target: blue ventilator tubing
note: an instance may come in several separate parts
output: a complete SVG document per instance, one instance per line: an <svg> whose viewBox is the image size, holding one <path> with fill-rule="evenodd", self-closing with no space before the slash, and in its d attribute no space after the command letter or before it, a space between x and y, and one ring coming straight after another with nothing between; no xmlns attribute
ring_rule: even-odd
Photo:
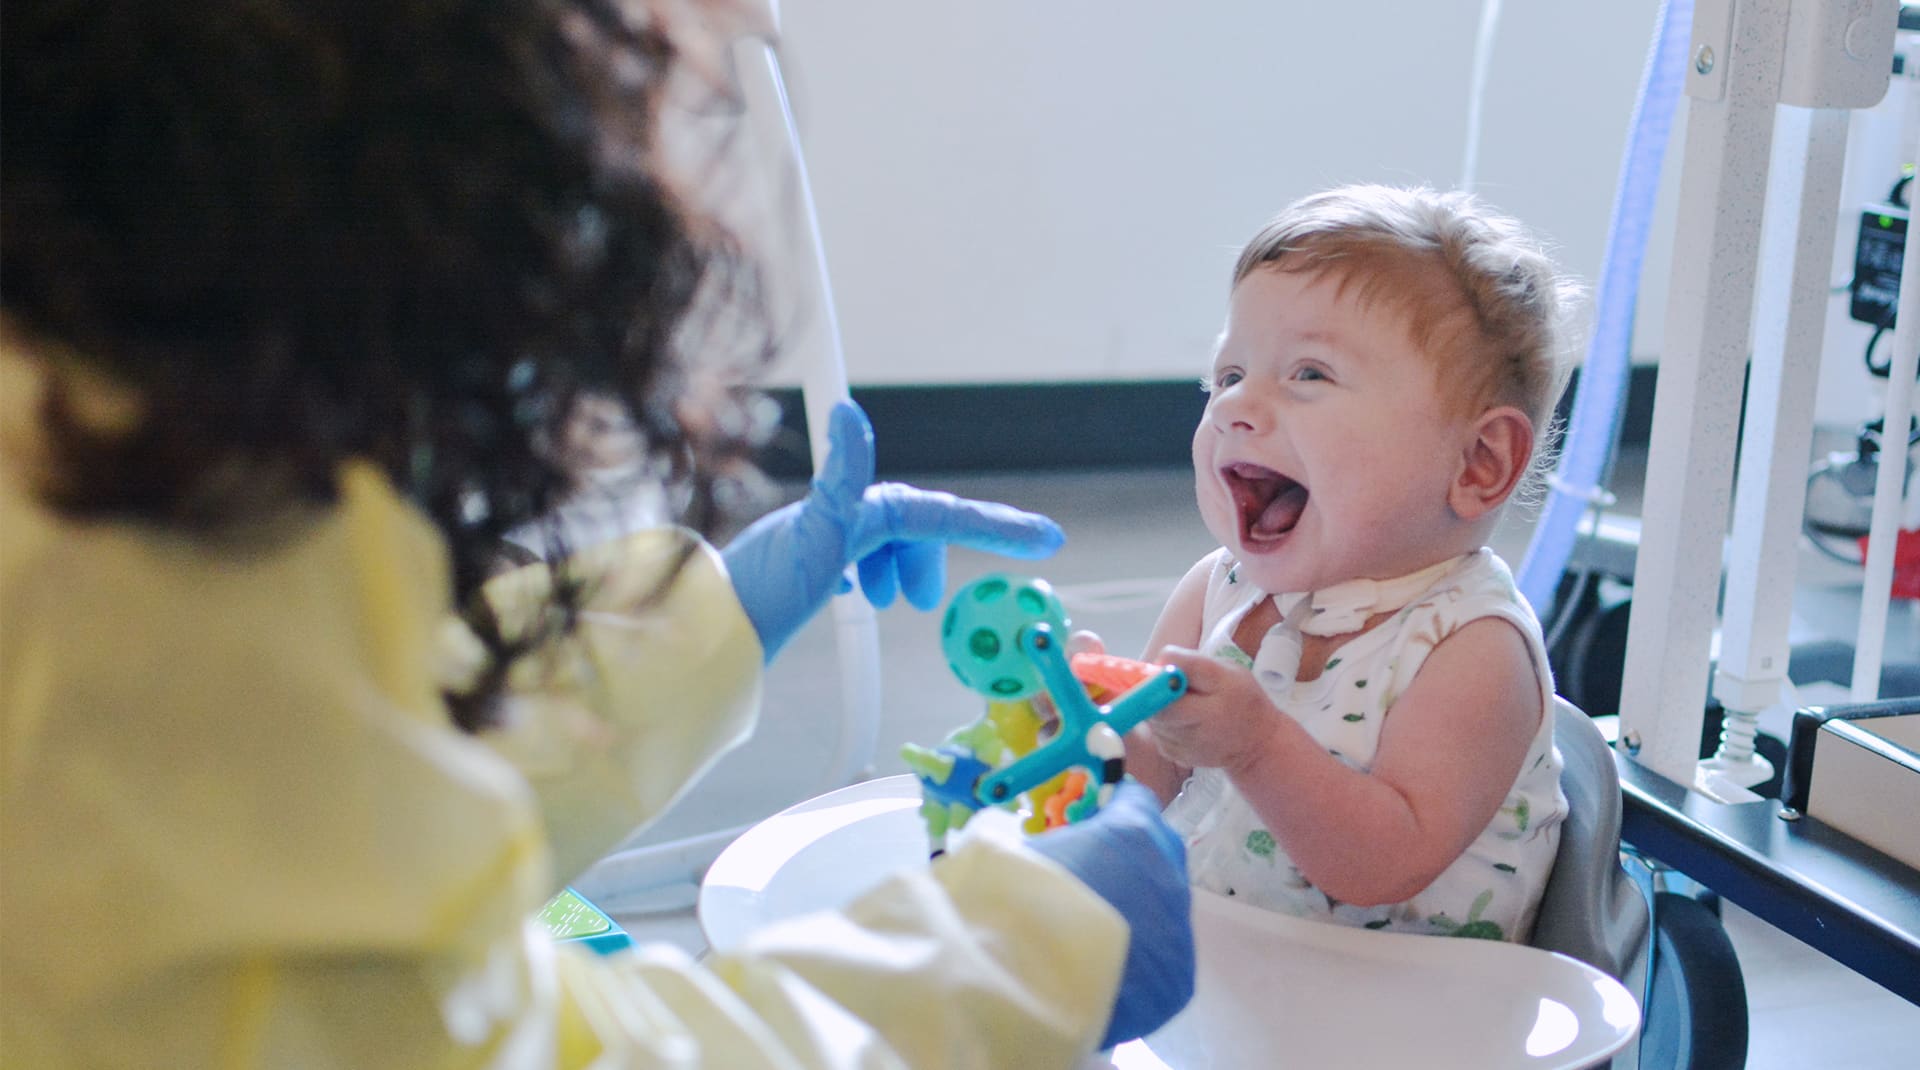
<svg viewBox="0 0 1920 1070"><path fill-rule="evenodd" d="M1686 71L1694 0L1667 0L1662 4L1633 113L1610 220L1608 240L1596 295L1596 322L1582 369L1564 446L1552 489L1519 570L1519 590L1543 620L1551 614L1557 586L1571 558L1581 520L1599 494L1599 482L1612 451L1629 369L1635 303L1666 147Z"/></svg>

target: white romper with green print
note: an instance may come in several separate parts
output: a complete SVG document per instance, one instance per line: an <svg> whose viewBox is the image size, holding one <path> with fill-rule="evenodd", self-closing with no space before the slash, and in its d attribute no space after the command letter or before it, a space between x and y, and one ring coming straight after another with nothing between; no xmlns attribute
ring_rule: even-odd
<svg viewBox="0 0 1920 1070"><path fill-rule="evenodd" d="M1252 659L1231 638L1237 625L1268 594L1240 580L1225 549L1214 555L1203 612L1203 650L1252 667L1270 697L1348 766L1366 772L1374 761L1383 722L1434 646L1469 622L1489 617L1510 621L1524 636L1535 665L1542 717L1515 783L1488 828L1429 886L1402 903L1365 907L1335 902L1305 879L1221 769L1196 770L1165 814L1187 842L1193 885L1284 913L1373 929L1516 940L1528 936L1554 859L1567 804L1559 784L1561 761L1552 741L1552 681L1538 620L1516 589L1507 565L1486 548L1463 556L1390 619L1339 647L1317 679L1296 682L1301 648L1300 618L1311 611L1310 598L1280 596L1283 620L1269 631Z"/></svg>

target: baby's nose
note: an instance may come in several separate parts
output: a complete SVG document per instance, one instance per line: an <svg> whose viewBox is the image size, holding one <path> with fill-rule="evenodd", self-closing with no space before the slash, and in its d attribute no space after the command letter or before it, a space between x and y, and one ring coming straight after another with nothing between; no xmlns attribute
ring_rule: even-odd
<svg viewBox="0 0 1920 1070"><path fill-rule="evenodd" d="M1262 406L1254 403L1244 390L1237 389L1216 399L1213 416L1215 425L1221 429L1242 432L1256 432L1265 428L1269 421Z"/></svg>

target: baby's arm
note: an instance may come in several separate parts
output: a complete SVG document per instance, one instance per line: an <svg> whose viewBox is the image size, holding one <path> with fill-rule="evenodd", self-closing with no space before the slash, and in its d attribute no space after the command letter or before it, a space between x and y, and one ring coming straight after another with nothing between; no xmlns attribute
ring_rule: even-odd
<svg viewBox="0 0 1920 1070"><path fill-rule="evenodd" d="M1207 583L1211 568L1211 556L1200 560L1179 581L1164 607L1147 642L1144 660L1159 661L1161 652L1169 647L1193 647L1198 645ZM1164 807L1179 793L1192 769L1167 759L1154 743L1152 725L1150 721L1134 729L1125 739L1125 759L1128 771L1154 791Z"/></svg>
<svg viewBox="0 0 1920 1070"><path fill-rule="evenodd" d="M1156 736L1171 764L1182 760L1222 766L1304 875L1333 899L1364 906L1400 902L1426 887L1484 831L1515 781L1541 716L1539 686L1526 644L1512 625L1492 618L1470 622L1434 648L1384 724L1371 773L1356 772L1328 753L1298 722L1276 710L1249 671L1190 651L1167 650L1160 659L1189 673L1190 695L1162 716Z"/></svg>

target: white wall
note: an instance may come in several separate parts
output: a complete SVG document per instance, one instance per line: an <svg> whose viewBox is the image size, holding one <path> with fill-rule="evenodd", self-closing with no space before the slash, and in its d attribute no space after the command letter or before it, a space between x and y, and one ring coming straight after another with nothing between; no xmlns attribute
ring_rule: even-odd
<svg viewBox="0 0 1920 1070"><path fill-rule="evenodd" d="M860 384L1151 378L1198 374L1223 313L1227 273L1239 244L1287 200L1333 183L1361 180L1455 186L1459 176L1479 0L1371 4L1294 0L1153 4L1138 0L982 0L936 5L895 0L786 0L781 56L808 157L853 382ZM1626 129L1657 10L1656 0L1581 3L1505 2L1485 104L1478 191L1556 245L1564 266L1591 285L1598 275ZM1658 359L1685 105L1670 152L1635 328L1635 360ZM1855 352L1829 358L1820 404L1823 422L1857 423L1871 395Z"/></svg>
<svg viewBox="0 0 1920 1070"><path fill-rule="evenodd" d="M1133 0L976 0L938 5L887 0L788 0L782 57L807 151L854 382L877 383L1197 376L1224 309L1226 274L1238 246L1285 201L1331 183L1362 180L1454 186L1459 173L1478 0L1383 4L1310 2L1154 4ZM1568 267L1589 280L1597 273L1624 135L1657 4L1650 0L1587 4L1536 2L1506 3L1485 112L1479 191L1556 242Z"/></svg>

